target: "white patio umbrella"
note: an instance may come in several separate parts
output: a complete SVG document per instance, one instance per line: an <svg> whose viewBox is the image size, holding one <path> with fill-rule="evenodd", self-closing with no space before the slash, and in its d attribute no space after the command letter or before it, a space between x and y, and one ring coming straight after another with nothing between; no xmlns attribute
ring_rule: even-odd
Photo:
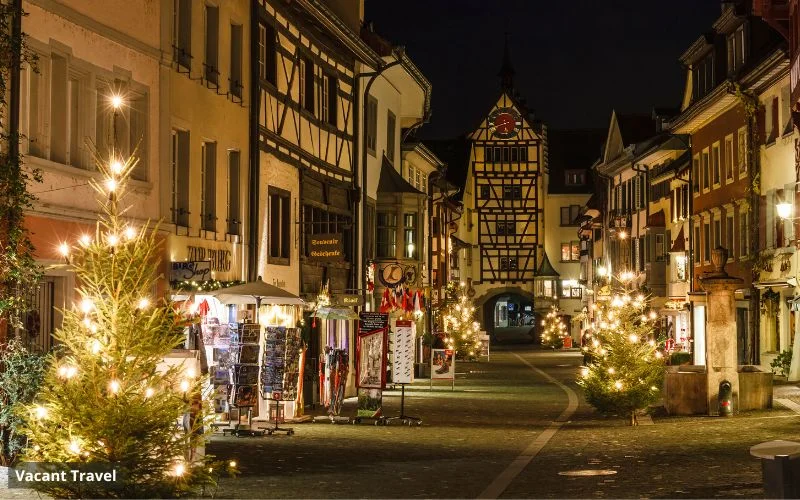
<svg viewBox="0 0 800 500"><path fill-rule="evenodd" d="M256 304L256 323L258 320L258 316L260 305L302 305L306 303L297 296L276 286L266 283L261 280L255 281L213 291L208 293L224 304Z"/></svg>

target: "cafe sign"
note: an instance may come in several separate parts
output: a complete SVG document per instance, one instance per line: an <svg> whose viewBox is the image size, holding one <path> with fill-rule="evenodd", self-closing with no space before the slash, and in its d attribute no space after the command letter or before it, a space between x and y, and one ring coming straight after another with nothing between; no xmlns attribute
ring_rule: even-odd
<svg viewBox="0 0 800 500"><path fill-rule="evenodd" d="M333 294L332 301L335 305L343 307L355 307L363 305L363 296L356 294Z"/></svg>
<svg viewBox="0 0 800 500"><path fill-rule="evenodd" d="M334 234L321 234L308 236L308 260L318 262L340 262L344 260L343 243L342 233L336 233Z"/></svg>

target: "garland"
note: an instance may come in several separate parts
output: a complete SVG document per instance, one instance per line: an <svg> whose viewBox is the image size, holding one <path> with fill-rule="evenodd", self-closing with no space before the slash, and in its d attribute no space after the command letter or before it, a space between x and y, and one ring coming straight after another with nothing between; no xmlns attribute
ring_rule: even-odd
<svg viewBox="0 0 800 500"><path fill-rule="evenodd" d="M244 284L246 281L236 280L229 281L211 280L206 280L202 281L177 281L169 282L174 290L194 292L211 291L238 285Z"/></svg>

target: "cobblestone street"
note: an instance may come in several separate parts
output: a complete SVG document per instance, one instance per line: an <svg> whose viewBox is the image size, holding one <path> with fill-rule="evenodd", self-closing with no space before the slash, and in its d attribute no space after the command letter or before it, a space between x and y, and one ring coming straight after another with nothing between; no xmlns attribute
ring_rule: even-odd
<svg viewBox="0 0 800 500"><path fill-rule="evenodd" d="M576 352L550 352L519 345L494 351L490 362L456 364L458 374L454 392L446 382L437 382L431 392L427 379L406 390L406 413L424 418L422 427L295 423L296 435L255 438L214 437L208 451L220 458L237 460L243 473L238 478L221 482L218 497L268 497L321 498L367 497L474 498L480 496L551 424L567 407L567 394L522 360L578 392L580 402L577 410L515 478L498 479L503 497L695 497L763 497L759 461L749 455L750 446L773 439L800 440L799 415L777 406L773 411L752 412L727 419L706 417L653 417L653 425L627 426L622 418L602 417L585 404L574 380L582 357ZM383 399L387 416L399 412L399 392L389 392ZM613 472L603 476L563 476L560 472L602 470ZM354 401L349 401L342 415L354 415Z"/></svg>

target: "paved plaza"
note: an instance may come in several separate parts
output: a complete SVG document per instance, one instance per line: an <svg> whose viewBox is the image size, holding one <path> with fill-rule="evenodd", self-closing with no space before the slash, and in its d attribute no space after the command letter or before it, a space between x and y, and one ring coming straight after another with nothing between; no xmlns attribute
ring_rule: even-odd
<svg viewBox="0 0 800 500"><path fill-rule="evenodd" d="M419 381L406 390L406 413L424 418L422 427L295 423L296 434L256 438L214 437L208 452L240 463L241 476L221 482L217 497L368 498L473 498L480 497L537 498L590 498L643 497L664 498L763 497L760 463L748 454L750 446L773 439L800 440L800 415L778 405L775 410L744 413L733 418L652 416L653 425L627 426L623 418L601 416L587 405L574 382L582 359L577 351L545 351L527 344L498 345L489 362L458 363L455 390L446 382L437 382L431 391L427 380ZM399 413L399 391L389 391L383 399L387 415ZM568 390L577 395L578 407L564 422L557 422L569 405ZM355 400L347 402L342 415L355 414Z"/></svg>

